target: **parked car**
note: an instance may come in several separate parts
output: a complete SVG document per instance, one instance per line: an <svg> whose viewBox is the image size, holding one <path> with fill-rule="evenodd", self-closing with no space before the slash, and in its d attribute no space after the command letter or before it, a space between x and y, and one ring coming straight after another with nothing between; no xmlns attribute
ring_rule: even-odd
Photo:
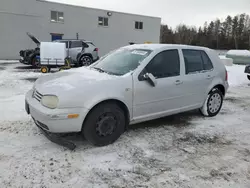
<svg viewBox="0 0 250 188"><path fill-rule="evenodd" d="M57 40L53 41L56 42L65 43L66 45L67 50L67 54L73 61L76 65L83 66L87 66L91 64L99 59L98 50L98 48L90 41L81 40L77 40L73 39L74 40L69 40L63 39L65 40Z"/></svg>
<svg viewBox="0 0 250 188"><path fill-rule="evenodd" d="M34 67L37 67L39 63L38 62L36 56L39 56L40 54L40 42L36 37L29 33L26 34L31 38L31 40L38 46L34 49L30 49L22 50L19 52L20 57L21 57L19 61L24 64L31 65Z"/></svg>
<svg viewBox="0 0 250 188"><path fill-rule="evenodd" d="M207 48L181 45L149 44L131 45L115 50L88 67L83 67L78 69L65 71L42 77L35 82L34 86L26 95L26 110L33 118L36 124L46 132L55 133L81 132L88 141L97 146L102 146L110 144L117 140L129 125L179 113L196 109L200 109L200 112L205 116L211 117L218 114L222 106L224 97L228 89L227 72L216 52Z"/></svg>
<svg viewBox="0 0 250 188"><path fill-rule="evenodd" d="M64 43L66 44L67 52L67 56L72 60L72 64L79 66L87 66L91 64L99 59L98 50L98 48L92 43L94 42L83 40L69 39L66 39L62 40L56 40L52 42L59 42ZM33 35L29 33L26 34L31 38L31 40L38 46L34 49L21 50L19 53L21 57L19 61L24 64L31 65L36 68L39 64L39 60L35 57L40 56L40 40Z"/></svg>
<svg viewBox="0 0 250 188"><path fill-rule="evenodd" d="M250 81L250 65L246 65L244 73L245 72L247 75L247 77Z"/></svg>

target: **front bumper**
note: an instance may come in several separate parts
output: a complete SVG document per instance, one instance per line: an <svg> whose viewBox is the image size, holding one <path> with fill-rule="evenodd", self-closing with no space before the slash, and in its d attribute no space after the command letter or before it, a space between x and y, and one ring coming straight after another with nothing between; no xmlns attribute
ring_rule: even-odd
<svg viewBox="0 0 250 188"><path fill-rule="evenodd" d="M50 109L45 107L38 101L34 98L32 96L33 90L31 90L26 94L25 101L25 108L27 113L31 115L31 116L34 120L37 126L46 131L46 132L55 133L66 133L79 132L81 131L83 122L88 112L88 109L84 108L78 108L56 109ZM79 114L79 117L72 119L68 119L68 114Z"/></svg>

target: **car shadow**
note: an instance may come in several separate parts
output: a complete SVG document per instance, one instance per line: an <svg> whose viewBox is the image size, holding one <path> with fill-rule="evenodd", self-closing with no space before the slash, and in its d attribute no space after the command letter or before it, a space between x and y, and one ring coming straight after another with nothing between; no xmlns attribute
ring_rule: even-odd
<svg viewBox="0 0 250 188"><path fill-rule="evenodd" d="M15 67L15 72L32 72L41 73L41 71L39 67L37 68L35 68L31 66L17 66L19 67ZM56 69L51 69L49 73L54 73L59 71Z"/></svg>
<svg viewBox="0 0 250 188"><path fill-rule="evenodd" d="M30 65L25 65L27 66L19 66L15 67L15 69L22 70L26 70L29 69L27 70L32 69L40 69L38 67L36 68Z"/></svg>
<svg viewBox="0 0 250 188"><path fill-rule="evenodd" d="M12 65L20 63L18 61L16 62L1 62L0 64L1 66L5 66Z"/></svg>
<svg viewBox="0 0 250 188"><path fill-rule="evenodd" d="M193 111L187 112L169 116L162 118L132 125L129 126L127 131L131 131L139 129L148 128L156 128L162 126L172 126L178 128L183 128L187 127L191 125L191 120L194 118L200 117L199 111L195 110ZM70 142L76 145L76 148L85 149L94 147L83 137L81 133L68 133L66 134L56 134L59 136L67 142Z"/></svg>
<svg viewBox="0 0 250 188"><path fill-rule="evenodd" d="M38 78L39 77L27 77L29 78L24 78L20 80L28 81L32 83L36 81Z"/></svg>
<svg viewBox="0 0 250 188"><path fill-rule="evenodd" d="M139 129L147 127L153 127L168 126L172 126L182 128L180 127L185 127L190 126L191 122L189 121L200 116L198 110L193 110L193 111L182 113L174 115L168 116L161 118L144 122L136 124L130 125L128 129L128 130L132 130Z"/></svg>

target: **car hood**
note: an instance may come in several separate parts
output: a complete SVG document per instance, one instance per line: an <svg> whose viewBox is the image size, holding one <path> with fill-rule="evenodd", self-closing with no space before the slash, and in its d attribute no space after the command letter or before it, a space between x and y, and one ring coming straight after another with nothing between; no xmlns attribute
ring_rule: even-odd
<svg viewBox="0 0 250 188"><path fill-rule="evenodd" d="M67 91L84 88L85 91L89 89L92 86L98 84L102 85L104 81L111 80L117 78L117 76L111 75L107 75L109 74L99 72L93 69L83 67L73 70L67 70L49 75L40 77L35 83L35 89L43 95L50 94L60 95L61 92Z"/></svg>
<svg viewBox="0 0 250 188"><path fill-rule="evenodd" d="M34 36L30 33L27 32L27 34L31 39L31 40L39 46L40 45L40 41Z"/></svg>

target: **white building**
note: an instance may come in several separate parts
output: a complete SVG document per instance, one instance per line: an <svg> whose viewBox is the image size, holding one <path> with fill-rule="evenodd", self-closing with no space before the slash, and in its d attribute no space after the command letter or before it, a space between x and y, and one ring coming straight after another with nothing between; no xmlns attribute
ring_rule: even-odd
<svg viewBox="0 0 250 188"><path fill-rule="evenodd" d="M97 9L63 4L41 0L0 0L0 59L17 59L19 56L19 51L22 49L32 48L36 45L27 37L26 32L30 32L42 41L49 41L60 38L67 39L75 39L78 33L78 38L92 41L99 49L100 56L118 47L127 45L131 42L138 43L150 42L155 43L159 43L161 18L144 16Z"/></svg>

